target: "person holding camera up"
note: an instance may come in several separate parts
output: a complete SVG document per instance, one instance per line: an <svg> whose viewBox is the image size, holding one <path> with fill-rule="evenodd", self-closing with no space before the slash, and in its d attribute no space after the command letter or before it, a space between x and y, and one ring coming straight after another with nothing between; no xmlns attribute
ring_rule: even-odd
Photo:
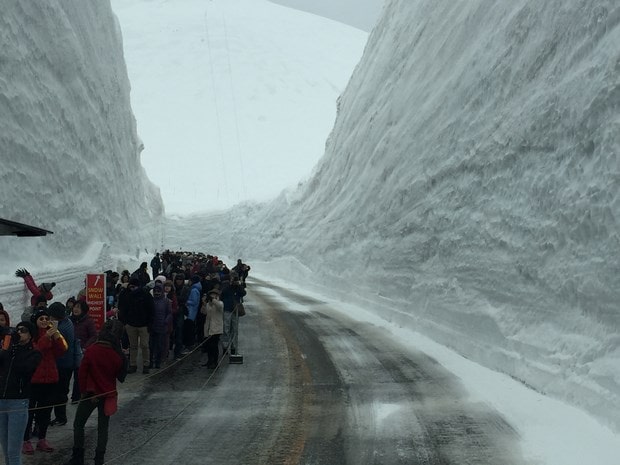
<svg viewBox="0 0 620 465"><path fill-rule="evenodd" d="M14 332L9 326L8 314L3 309L0 315L5 316L7 325L0 327L0 334L2 338L2 344L0 348L0 444L6 465L21 465L21 450L24 432L28 419L28 410L32 376L41 360L41 353L34 348L33 343L34 326L29 322L19 322Z"/></svg>
<svg viewBox="0 0 620 465"><path fill-rule="evenodd" d="M224 303L219 299L220 291L214 288L210 290L202 296L202 303L201 312L206 316L204 326L204 334L207 339L205 344L207 355L206 367L212 369L217 367L219 355L219 345L220 337L223 332L224 326Z"/></svg>
<svg viewBox="0 0 620 465"><path fill-rule="evenodd" d="M53 402L56 391L56 386L59 380L59 373L57 368L56 359L64 354L68 349L68 344L58 329L58 322L51 322L48 310L40 310L32 316L31 322L36 326L33 335L33 346L41 353L42 358L33 375L31 381L28 422L24 434L22 449L22 453L29 455L34 454L34 449L30 441L32 425L35 418L38 429L38 440L36 450L50 453L54 450L47 441L46 435L50 420Z"/></svg>

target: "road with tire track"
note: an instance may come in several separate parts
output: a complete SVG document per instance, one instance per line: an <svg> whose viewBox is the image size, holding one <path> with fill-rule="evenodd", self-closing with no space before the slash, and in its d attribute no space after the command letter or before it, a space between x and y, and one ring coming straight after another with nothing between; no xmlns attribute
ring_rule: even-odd
<svg viewBox="0 0 620 465"><path fill-rule="evenodd" d="M120 409L110 422L110 440L105 462L127 465L209 464L220 465L311 465L427 465L521 465L518 434L500 415L485 404L472 402L457 378L425 354L400 346L381 329L348 317L326 303L259 280L248 281L247 314L240 322L240 351L244 357L243 365L229 365L226 357L215 371L201 366L203 355L198 350L177 363L148 375L131 374L120 390ZM24 460L25 464L60 463L70 455L71 427L50 427L49 441L61 449L51 454L38 453ZM87 426L87 457L93 457L96 413Z"/></svg>

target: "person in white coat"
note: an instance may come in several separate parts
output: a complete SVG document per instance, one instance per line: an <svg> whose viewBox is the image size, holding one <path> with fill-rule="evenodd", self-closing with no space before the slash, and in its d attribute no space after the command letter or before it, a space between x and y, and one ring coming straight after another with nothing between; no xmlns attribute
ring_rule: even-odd
<svg viewBox="0 0 620 465"><path fill-rule="evenodd" d="M219 347L220 337L223 332L224 326L224 305L220 298L220 291L217 289L212 289L202 296L203 301L201 308L201 312L206 316L204 326L204 334L206 338L207 358L206 368L212 369L217 366L219 355Z"/></svg>

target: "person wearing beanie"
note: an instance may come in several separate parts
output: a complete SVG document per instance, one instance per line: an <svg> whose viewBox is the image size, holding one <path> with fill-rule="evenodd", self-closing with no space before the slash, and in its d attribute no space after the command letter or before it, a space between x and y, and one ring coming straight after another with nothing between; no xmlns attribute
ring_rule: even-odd
<svg viewBox="0 0 620 465"><path fill-rule="evenodd" d="M118 318L125 326L125 330L129 340L129 351L130 359L128 373L134 373L137 371L138 353L140 351L142 358L143 369L142 373L149 374L150 353L149 355L149 329L153 321L154 311L154 303L153 296L142 286L137 278L132 277L127 288L120 293L118 304Z"/></svg>
<svg viewBox="0 0 620 465"><path fill-rule="evenodd" d="M0 444L6 465L21 465L21 451L24 432L28 421L28 409L31 386L31 378L41 360L41 353L34 348L32 340L34 328L30 322L21 322L17 324L16 330L11 339L10 345L0 347Z"/></svg>
<svg viewBox="0 0 620 465"><path fill-rule="evenodd" d="M82 395L76 411L73 426L73 443L72 458L64 465L84 465L85 445L85 426L92 412L96 409L98 413L97 424L97 438L94 461L94 465L103 465L108 441L108 434L110 417L117 411L118 403L118 396L116 381L124 382L127 372L127 361L122 351L120 340L124 333L123 323L115 319L106 321L101 330L96 341L87 348L79 372L79 382Z"/></svg>
<svg viewBox="0 0 620 465"><path fill-rule="evenodd" d="M66 306L59 302L54 302L49 306L47 310L52 321L58 325L58 329L68 345L68 350L61 356L56 359L56 363L59 377L53 402L55 418L50 422L50 426L64 426L67 422L66 404L67 404L71 381L74 371L79 366L82 355L82 350L80 346L79 341L75 336L74 326L71 320L67 317Z"/></svg>
<svg viewBox="0 0 620 465"><path fill-rule="evenodd" d="M29 455L34 454L34 449L30 441L32 425L35 420L38 428L38 440L36 449L45 452L54 452L46 438L47 429L49 425L53 401L56 392L55 385L59 382L59 377L56 359L64 354L68 350L68 345L58 329L58 323L51 321L48 311L40 308L32 317L32 322L34 327L33 340L34 348L40 352L42 357L31 379L31 388L29 400L29 411L28 420L23 439L22 453Z"/></svg>

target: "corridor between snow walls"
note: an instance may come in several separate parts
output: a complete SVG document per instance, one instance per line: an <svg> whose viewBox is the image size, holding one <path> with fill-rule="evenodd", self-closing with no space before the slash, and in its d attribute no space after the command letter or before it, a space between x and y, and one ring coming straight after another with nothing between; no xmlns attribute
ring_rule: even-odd
<svg viewBox="0 0 620 465"><path fill-rule="evenodd" d="M582 407L616 428L620 428L620 358L618 308L620 300L620 235L620 149L620 48L620 4L603 0L518 0L511 2L432 0L389 0L371 35L363 57L338 104L338 116L323 157L307 183L267 204L242 205L221 214L168 221L167 243L186 243L193 232L192 246L256 263L256 268L271 272L286 269L285 279L320 286L381 314L391 321L419 330L479 363L507 373L538 390Z"/></svg>
<svg viewBox="0 0 620 465"><path fill-rule="evenodd" d="M0 238L0 275L11 276L17 266L35 266L39 271L44 270L54 261L65 262L80 258L91 243L100 242L110 245L110 251L135 253L137 247L150 248L160 244L163 207L159 191L147 178L140 162L141 146L129 100L130 87L123 56L121 33L108 1L87 2L76 0L16 1L3 2L0 17L0 142L2 161L0 165L1 217L51 230L55 234L42 238L19 239L8 237Z"/></svg>

